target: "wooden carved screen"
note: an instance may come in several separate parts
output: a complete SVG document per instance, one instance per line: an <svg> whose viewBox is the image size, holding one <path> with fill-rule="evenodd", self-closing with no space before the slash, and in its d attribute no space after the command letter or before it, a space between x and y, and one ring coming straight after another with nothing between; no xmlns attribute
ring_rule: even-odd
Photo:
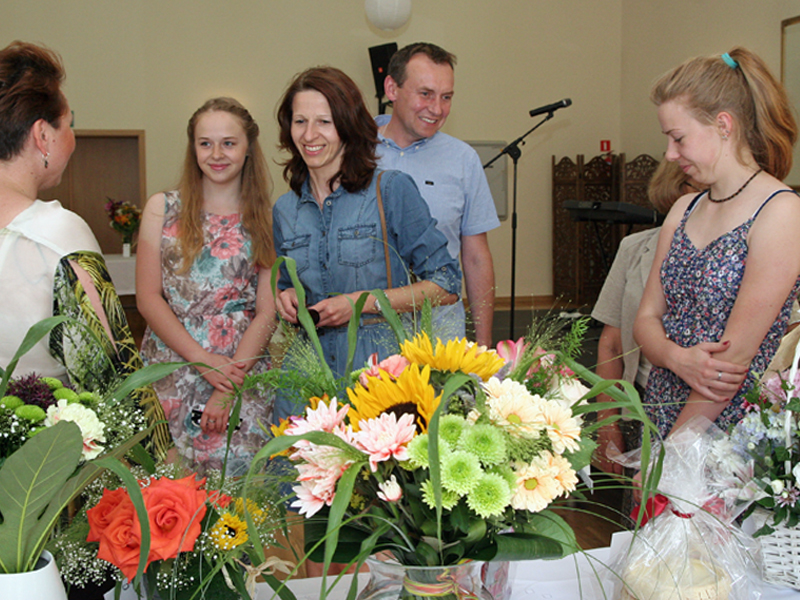
<svg viewBox="0 0 800 600"><path fill-rule="evenodd" d="M650 156L641 155L629 163L625 163L625 155L599 155L584 163L584 155L577 155L577 163L565 156L556 164L556 157L552 157L553 183L553 293L557 300L575 307L593 306L601 289L622 237L633 230L630 226L596 221L575 221L563 205L566 200L597 202L627 202L641 206L650 207L647 197L647 184L658 162ZM638 225L635 230L645 229L650 226Z"/></svg>

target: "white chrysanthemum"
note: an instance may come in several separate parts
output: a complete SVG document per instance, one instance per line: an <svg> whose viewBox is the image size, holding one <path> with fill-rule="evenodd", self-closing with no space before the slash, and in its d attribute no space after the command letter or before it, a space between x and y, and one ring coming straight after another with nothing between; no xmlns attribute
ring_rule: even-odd
<svg viewBox="0 0 800 600"><path fill-rule="evenodd" d="M83 439L83 458L87 460L93 459L103 451L101 444L106 441L104 432L105 426L98 418L94 411L78 403L68 404L67 400L62 399L55 405L48 406L47 415L44 424L47 428L60 421L70 421L75 423L79 426Z"/></svg>
<svg viewBox="0 0 800 600"><path fill-rule="evenodd" d="M487 396L487 405L489 420L518 437L532 438L538 436L546 424L543 412L545 402L541 397L531 394L523 385L511 380L500 381L492 377L484 386Z"/></svg>

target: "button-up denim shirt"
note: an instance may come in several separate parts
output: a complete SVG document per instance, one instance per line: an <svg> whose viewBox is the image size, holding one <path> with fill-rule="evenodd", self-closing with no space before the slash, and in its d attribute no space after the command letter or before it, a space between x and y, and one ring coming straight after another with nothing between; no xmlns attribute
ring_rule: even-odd
<svg viewBox="0 0 800 600"><path fill-rule="evenodd" d="M303 185L301 196L291 191L278 198L273 210L274 241L277 254L293 258L297 265L298 275L305 289L309 306L337 294L388 288L382 230L376 196L377 170L369 187L351 194L340 186L319 205L311 193L308 179ZM447 240L437 227L412 178L398 171L385 171L380 181L388 236L393 287L408 286L410 268L419 279L434 282L450 294L461 294L461 274L458 263L447 251ZM360 369L372 353L377 352L380 360L398 351L396 339L385 322L364 324L362 317L353 366ZM347 326L332 328L322 328L318 331L327 362L336 376L343 376L347 358ZM279 281L279 289L293 287L284 268ZM366 315L366 320L374 320L375 315Z"/></svg>

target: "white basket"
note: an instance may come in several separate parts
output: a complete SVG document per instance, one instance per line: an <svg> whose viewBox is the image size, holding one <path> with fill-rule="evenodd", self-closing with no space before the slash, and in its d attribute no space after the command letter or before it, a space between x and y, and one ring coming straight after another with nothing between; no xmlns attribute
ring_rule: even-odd
<svg viewBox="0 0 800 600"><path fill-rule="evenodd" d="M774 533L756 538L761 544L764 567L764 582L787 586L800 590L800 527L789 528L782 524L775 527ZM772 513L764 509L759 508L752 514L757 530L772 518Z"/></svg>

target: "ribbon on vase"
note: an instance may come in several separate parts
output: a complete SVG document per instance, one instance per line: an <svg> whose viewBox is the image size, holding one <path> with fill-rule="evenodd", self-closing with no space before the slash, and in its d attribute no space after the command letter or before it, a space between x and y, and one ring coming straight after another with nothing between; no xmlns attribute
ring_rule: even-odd
<svg viewBox="0 0 800 600"><path fill-rule="evenodd" d="M480 598L468 590L459 585L454 576L444 573L436 578L440 583L433 583L419 582L411 580L406 576L403 585L405 590L411 595L426 598L432 598L448 596L454 596L459 600L480 600Z"/></svg>
<svg viewBox="0 0 800 600"><path fill-rule="evenodd" d="M641 504L633 508L630 516L632 520L637 521L639 517L639 513L643 510L644 512L641 519L641 526L644 526L647 522L663 513L671 504L669 499L664 494L656 494L649 497L643 507ZM689 518L693 515L684 513L672 509L673 514L681 518Z"/></svg>
<svg viewBox="0 0 800 600"><path fill-rule="evenodd" d="M273 575L276 570L290 575L295 566L292 562L286 561L274 556L270 556L263 563L257 566L253 566L245 563L238 559L234 559L236 563L243 567L246 573L245 587L251 598L256 598L256 590L257 578L262 575ZM223 576L227 587L233 591L237 591L230 577L224 564L222 570Z"/></svg>

